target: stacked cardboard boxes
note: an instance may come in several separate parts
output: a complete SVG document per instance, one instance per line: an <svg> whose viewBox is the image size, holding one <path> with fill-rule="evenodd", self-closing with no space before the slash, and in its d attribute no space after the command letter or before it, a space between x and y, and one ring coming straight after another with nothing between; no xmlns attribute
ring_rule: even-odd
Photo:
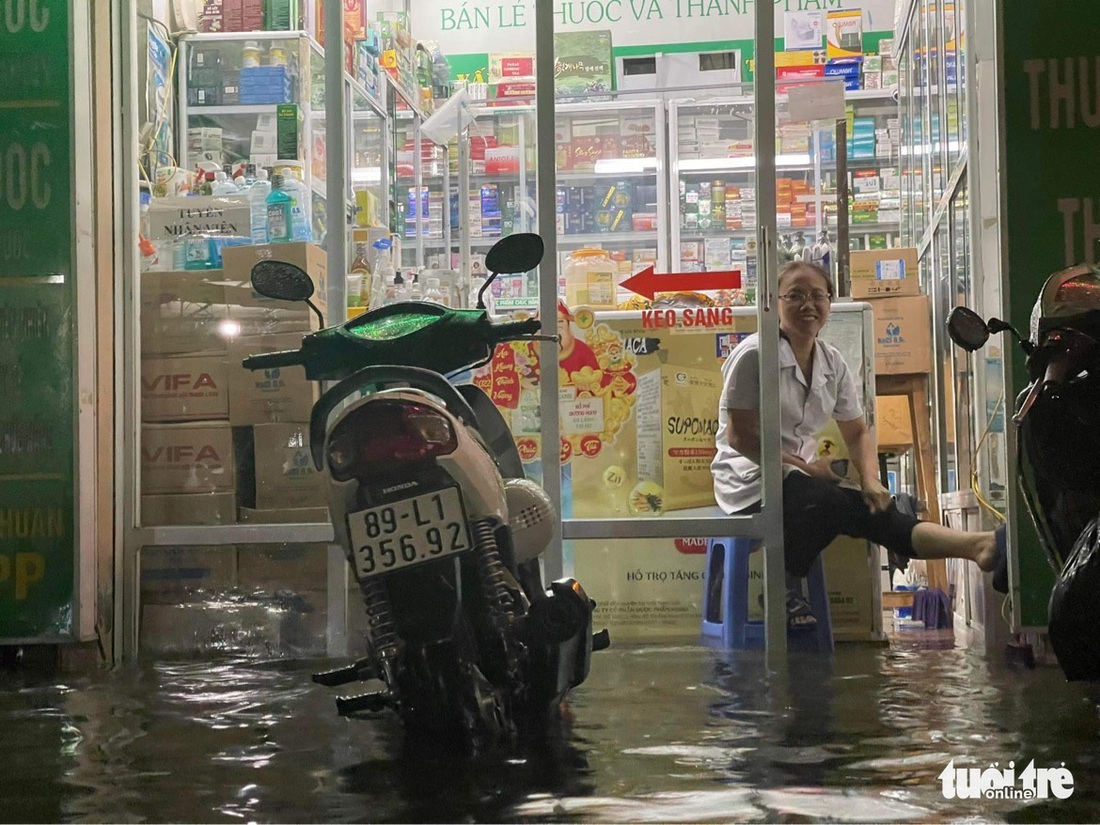
<svg viewBox="0 0 1100 825"><path fill-rule="evenodd" d="M925 373L931 370L931 331L929 299L920 293L917 252L916 248L894 248L885 250L853 251L850 258L851 296L857 300L869 300L873 306L876 368L876 375Z"/></svg>
<svg viewBox="0 0 1100 825"><path fill-rule="evenodd" d="M249 354L299 348L303 336L318 323L303 304L274 301L254 293L248 281L253 263L272 258L298 264L313 277L317 292L313 301L323 308L327 282L324 251L307 243L233 248L224 258L224 269L144 273L141 288L141 481L143 521L148 524L216 524L238 522L238 507L267 510L324 505L319 477L308 460L308 422L317 389L300 367L251 372L243 368L242 359ZM263 516L252 513L250 520L261 520Z"/></svg>

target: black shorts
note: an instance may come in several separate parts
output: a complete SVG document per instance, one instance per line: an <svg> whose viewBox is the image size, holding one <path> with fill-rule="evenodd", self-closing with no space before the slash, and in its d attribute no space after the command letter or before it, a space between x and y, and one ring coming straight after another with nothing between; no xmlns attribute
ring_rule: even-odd
<svg viewBox="0 0 1100 825"><path fill-rule="evenodd" d="M783 485L785 565L791 575L804 577L818 556L839 534L867 539L907 558L915 558L912 541L912 530L920 521L899 511L895 502L884 512L873 513L863 499L860 492L823 479L819 479L794 471L786 475ZM750 514L761 510L758 502L736 514Z"/></svg>

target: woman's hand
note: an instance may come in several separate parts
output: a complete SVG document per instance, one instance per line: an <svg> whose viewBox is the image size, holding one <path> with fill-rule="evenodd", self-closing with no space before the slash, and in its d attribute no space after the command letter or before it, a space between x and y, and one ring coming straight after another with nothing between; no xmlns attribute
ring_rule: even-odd
<svg viewBox="0 0 1100 825"><path fill-rule="evenodd" d="M873 513L883 512L889 508L892 502L893 498L890 492L875 478L865 478L861 485L863 498Z"/></svg>

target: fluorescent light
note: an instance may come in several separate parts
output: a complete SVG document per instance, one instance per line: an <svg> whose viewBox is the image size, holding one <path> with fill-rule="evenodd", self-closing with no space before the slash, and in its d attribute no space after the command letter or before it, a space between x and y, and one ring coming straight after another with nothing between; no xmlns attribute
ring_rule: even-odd
<svg viewBox="0 0 1100 825"><path fill-rule="evenodd" d="M381 167L370 167L363 169L353 169L351 175L352 183L378 183L382 181Z"/></svg>
<svg viewBox="0 0 1100 825"><path fill-rule="evenodd" d="M628 174L639 174L644 172L648 169L657 169L657 158L622 158L620 159L597 159L593 170L597 174L621 175Z"/></svg>
<svg viewBox="0 0 1100 825"><path fill-rule="evenodd" d="M696 158L681 160L679 164L681 171L715 171L741 169L750 169L754 167L756 160L754 156L743 156L739 157L717 158ZM775 157L776 166L780 168L806 166L811 163L809 154L782 154Z"/></svg>

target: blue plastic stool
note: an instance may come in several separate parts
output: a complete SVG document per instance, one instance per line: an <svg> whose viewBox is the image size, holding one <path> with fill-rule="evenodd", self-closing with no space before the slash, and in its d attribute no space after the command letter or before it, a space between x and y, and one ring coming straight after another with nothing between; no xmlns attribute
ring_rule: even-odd
<svg viewBox="0 0 1100 825"><path fill-rule="evenodd" d="M764 649L765 624L761 621L749 621L748 613L749 555L762 544L754 539L738 538L718 538L708 540L704 584L702 642L718 646L740 649ZM813 649L830 652L834 650L828 595L820 555L813 564L807 577L809 603L817 622L813 629L797 630L788 629L788 649Z"/></svg>

